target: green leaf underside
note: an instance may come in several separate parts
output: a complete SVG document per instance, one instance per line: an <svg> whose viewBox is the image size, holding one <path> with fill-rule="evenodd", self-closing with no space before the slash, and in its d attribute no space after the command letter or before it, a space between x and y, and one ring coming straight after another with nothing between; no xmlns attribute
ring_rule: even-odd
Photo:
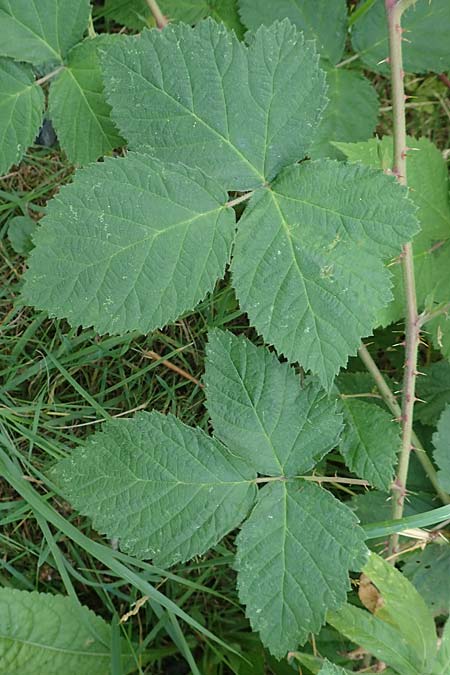
<svg viewBox="0 0 450 675"><path fill-rule="evenodd" d="M239 18L237 7L237 0L190 0L186 2L182 0L159 0L159 7L170 21L179 21L189 24L194 24L203 19L210 16L217 21L221 21L230 29L234 30L240 38L243 34L244 30ZM145 27L154 26L154 20L148 4L145 0L106 0L105 7L106 16L132 29L140 30Z"/></svg>
<svg viewBox="0 0 450 675"><path fill-rule="evenodd" d="M124 143L110 117L110 107L104 97L102 77L99 58L99 51L116 41L117 36L100 35L93 38L88 38L70 51L66 66L51 85L49 99L49 110L61 144L71 162L82 165L95 160Z"/></svg>
<svg viewBox="0 0 450 675"><path fill-rule="evenodd" d="M437 426L437 430L433 435L434 455L434 459L439 468L438 475L439 482L443 490L450 491L450 405L447 405L440 418Z"/></svg>
<svg viewBox="0 0 450 675"><path fill-rule="evenodd" d="M377 489L388 491L393 479L397 453L400 446L399 424L392 420L392 415L384 410L366 402L349 398L341 398L341 406L344 414L345 426L339 448L349 469L361 477L367 480Z"/></svg>
<svg viewBox="0 0 450 675"><path fill-rule="evenodd" d="M57 197L49 204L48 213L34 238L36 247L31 254L23 294L24 301L49 312L54 316L67 318L72 325L94 326L100 333L120 333L136 329L145 334L175 319L183 312L191 309L213 288L215 283L223 274L229 258L234 231L234 211L224 207L228 194L199 171L184 167L163 165L148 156L129 152L128 157L115 159L107 158L103 164L93 165L77 172L73 183L62 189Z"/></svg>
<svg viewBox="0 0 450 675"><path fill-rule="evenodd" d="M17 254L28 254L32 247L32 242L31 238L37 226L36 222L28 216L14 216L8 223L8 238L12 247Z"/></svg>
<svg viewBox="0 0 450 675"><path fill-rule="evenodd" d="M21 159L28 146L32 144L38 132L41 123L44 106L44 96L40 87L36 85L33 71L28 65L15 63L8 59L0 58L0 88L1 92L0 107L0 175L7 172L10 167Z"/></svg>
<svg viewBox="0 0 450 675"><path fill-rule="evenodd" d="M441 72L450 68L450 53L448 47L448 27L450 23L450 3L446 0L419 0L403 13L402 26L406 32L407 40L402 43L404 67L406 71L424 73L428 71ZM370 8L355 24L352 34L352 42L355 52L359 53L363 62L373 70L389 73L389 66L384 61L389 53L384 0L376 0Z"/></svg>
<svg viewBox="0 0 450 675"><path fill-rule="evenodd" d="M414 260L417 298L420 309L432 304L448 301L450 297L450 215L449 186L447 166L441 152L427 138L415 139L407 136L407 146L414 149L407 154L407 173L411 200L418 206L417 217L421 226L421 230L414 239ZM338 144L338 148L352 161L360 161L366 165L386 169L392 165L392 137L385 137L381 139L372 139L364 143ZM403 317L405 304L401 264L396 264L391 267L394 277L394 300L380 315L381 324L386 325Z"/></svg>
<svg viewBox="0 0 450 675"><path fill-rule="evenodd" d="M305 642L311 632L318 632L324 621L327 608L337 608L344 602L349 585L348 570L358 568L364 563L366 552L363 533L353 512L323 489L304 481L269 483L260 490L256 506L237 537L237 554L236 561L239 595L254 630L259 631L262 640L274 656L280 658L289 650L297 649L298 645Z"/></svg>
<svg viewBox="0 0 450 675"><path fill-rule="evenodd" d="M70 598L56 595L2 588L0 592L0 671L8 675L80 675L109 675L111 666L111 628L104 620ZM122 664L126 669L127 665L125 660ZM129 669L131 661L127 660Z"/></svg>
<svg viewBox="0 0 450 675"><path fill-rule="evenodd" d="M61 62L67 53L82 37L87 27L91 6L89 0L40 0L33 2L29 0L0 0L0 21L2 38L0 42L0 54L22 61L30 62L36 65L52 61Z"/></svg>
<svg viewBox="0 0 450 675"><path fill-rule="evenodd" d="M376 586L381 595L383 602L375 611L376 617L397 629L402 638L402 643L411 645L416 655L415 665L419 668L421 673L428 673L434 661L436 653L436 632L433 618L423 598L405 576L389 562L373 553L363 571Z"/></svg>
<svg viewBox="0 0 450 675"><path fill-rule="evenodd" d="M446 361L440 361L420 369L425 373L425 377L419 377L417 383L417 395L422 401L417 402L417 411L415 414L420 422L430 426L435 426L447 404L450 404L450 364Z"/></svg>
<svg viewBox="0 0 450 675"><path fill-rule="evenodd" d="M319 67L313 44L304 40L302 35L287 21L259 29L248 47L242 43L222 25L209 19L192 28L184 24L168 26L164 31L152 30L143 32L140 37L130 37L111 48L104 59L106 91L113 110L113 118L132 148L143 149L162 160L199 167L229 190L248 190L272 180L283 166L304 157L311 143L325 103L325 74Z"/></svg>
<svg viewBox="0 0 450 675"><path fill-rule="evenodd" d="M449 613L450 607L450 586L448 582L450 575L450 547L447 542L428 544L425 549L416 551L407 558L402 570L403 574L413 583L416 589L425 600L432 612L436 616Z"/></svg>
<svg viewBox="0 0 450 675"><path fill-rule="evenodd" d="M379 620L367 611L358 608L347 603L342 609L328 613L327 620L333 627L354 643L361 646L376 658L390 665L403 675L424 675L424 671L418 665L415 651L412 646L406 643L397 629L390 625Z"/></svg>
<svg viewBox="0 0 450 675"><path fill-rule="evenodd" d="M364 141L372 135L377 123L378 113L378 95L369 80L359 73L341 68L326 68L328 89L327 94L329 102L325 110L309 153L312 158L316 158L325 156L341 158L342 154L333 146L332 142L347 141Z"/></svg>
<svg viewBox="0 0 450 675"><path fill-rule="evenodd" d="M336 414L336 405L314 381L302 386L299 377L288 364L279 362L275 355L264 348L255 346L246 339L233 336L230 332L214 331L209 334L205 370L205 378L207 405L216 437L249 463L261 474L275 476L295 476L310 470L326 453L336 446L342 426L341 416Z"/></svg>
<svg viewBox="0 0 450 675"><path fill-rule="evenodd" d="M307 39L316 40L318 53L324 58L335 64L341 59L344 49L347 30L347 8L345 0L333 0L330 4L329 0L276 0L276 2L268 2L264 0L239 0L239 9L242 21L246 27L255 31L261 24L270 25L275 21L287 18L302 31Z"/></svg>
<svg viewBox="0 0 450 675"><path fill-rule="evenodd" d="M95 528L109 537L117 537L123 551L142 558L152 558L157 565L166 566L185 561L208 550L245 518L255 499L256 487L251 481L257 476L253 470L214 439L209 437L201 430L188 427L171 415L164 416L154 411L137 415L132 419L107 422L101 432L91 437L85 445L74 451L71 457L59 463L54 470L57 480L74 507L92 519Z"/></svg>
<svg viewBox="0 0 450 675"><path fill-rule="evenodd" d="M407 241L416 230L415 208L392 178L358 165L348 165L330 160L321 160L291 167L284 171L268 190L262 189L256 192L240 221L232 266L234 284L240 304L260 334L291 362L298 362L318 375L323 385L329 388L335 375L359 346L361 337L370 334L378 313L391 299L390 276L381 259L399 253L402 242Z"/></svg>

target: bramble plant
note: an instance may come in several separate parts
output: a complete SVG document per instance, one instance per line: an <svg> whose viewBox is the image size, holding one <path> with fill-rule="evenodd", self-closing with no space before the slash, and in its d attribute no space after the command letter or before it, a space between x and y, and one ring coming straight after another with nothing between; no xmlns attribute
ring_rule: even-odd
<svg viewBox="0 0 450 675"><path fill-rule="evenodd" d="M49 202L44 220L34 233L21 301L78 327L92 327L101 334L150 333L192 312L227 273L255 341L212 323L208 332L203 383L210 430L189 426L171 414L140 412L132 418L111 420L51 470L49 477L73 507L127 554L165 568L203 554L237 528L235 561L238 593L252 627L277 660L290 653L313 672L335 675L349 671L296 650L327 622L401 675L444 675L450 662L449 627L438 652L436 628L430 610L406 577L369 550L366 541L381 535L374 525L361 526L353 509L328 489L346 485L373 487L375 496L391 492L393 523L386 524L391 560L401 553L399 538L410 522L404 515L411 449L443 504L450 505L450 399L419 411L423 424L436 425L433 462L414 429L414 406L423 385L417 384L420 337L426 329L443 357L450 358L450 212L447 168L441 152L427 139L406 137L403 72L441 71L450 67L445 21L450 21L449 0L378 0L362 2L350 17L353 47L368 68L391 74L393 137L371 138L377 119L378 98L372 85L344 54L349 22L346 2L237 0L193 3L188 10L180 2L105 1L105 14L142 33L135 35L95 35L88 1L44 0L31 10L28 2L0 0L0 25L7 36L0 46L0 75L9 96L0 117L5 172L37 134L45 102L41 85L50 86L48 109L63 147L72 162L84 165L126 144L128 150L77 170L71 183ZM405 320L404 382L399 400L363 341L377 328ZM363 573L379 597L375 608L361 599L370 612L346 603L351 573ZM323 458L337 447L351 475L325 475ZM340 373L358 353L374 382L353 370ZM423 527L449 518L448 507L424 516ZM124 673L133 668L127 650L122 657ZM41 21L57 9L60 13L52 24ZM96 673L109 672L100 655ZM404 47L401 23L410 33ZM424 637L420 647L414 642L417 631ZM77 660L73 672L86 672ZM167 23L165 12L179 22Z"/></svg>

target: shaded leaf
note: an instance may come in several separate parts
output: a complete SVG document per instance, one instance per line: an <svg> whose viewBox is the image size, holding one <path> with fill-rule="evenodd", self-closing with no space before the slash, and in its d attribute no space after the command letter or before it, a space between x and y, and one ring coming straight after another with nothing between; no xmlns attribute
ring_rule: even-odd
<svg viewBox="0 0 450 675"><path fill-rule="evenodd" d="M68 52L82 37L87 26L91 8L89 0L40 0L33 2L26 0L0 0L0 22L2 37L0 44L0 54L22 61L30 62L36 65L51 61L61 62Z"/></svg>
<svg viewBox="0 0 450 675"><path fill-rule="evenodd" d="M342 158L342 153L332 144L337 141L364 141L372 135L376 127L378 115L378 99L376 91L368 79L359 73L341 68L326 68L328 89L327 94L329 102L325 110L309 153L312 158L328 156Z"/></svg>
<svg viewBox="0 0 450 675"><path fill-rule="evenodd" d="M192 28L183 24L169 26L162 31L156 30L144 31L140 37L130 37L109 49L104 62L107 92L113 109L113 118L132 148L146 150L160 159L199 167L230 190L247 190L272 180L283 166L304 157L310 145L325 103L325 78L312 45L287 21L259 29L247 47L222 25L209 19ZM292 89L292 81L298 85Z"/></svg>
<svg viewBox="0 0 450 675"><path fill-rule="evenodd" d="M296 649L299 643L305 642L311 632L317 632L324 621L327 608L337 608L344 602L349 588L348 570L358 568L364 563L366 551L363 541L364 535L351 511L325 490L304 481L268 483L259 493L257 504L238 535L236 564L240 600L247 606L247 614L254 630L259 631L262 641L277 658L281 658L287 651Z"/></svg>
<svg viewBox="0 0 450 675"><path fill-rule="evenodd" d="M50 85L49 110L57 131L59 140L70 161L77 164L84 164L96 160L124 143L110 117L110 105L105 101L99 58L99 52L118 39L108 35L100 35L93 38L88 38L70 51L65 68Z"/></svg>
<svg viewBox="0 0 450 675"><path fill-rule="evenodd" d="M305 383L302 387L299 377L288 364L279 362L275 355L264 348L255 346L245 338L234 337L230 332L214 331L209 334L205 377L207 405L216 437L249 463L261 474L274 476L281 475L295 476L308 471L329 451L336 445L342 426L341 416L336 414L336 405L315 382Z"/></svg>
<svg viewBox="0 0 450 675"><path fill-rule="evenodd" d="M0 104L0 174L6 173L11 166L20 161L27 148L32 144L39 130L41 124L44 106L44 96L42 90L35 82L33 71L28 65L15 63L8 59L0 58L0 89L2 93Z"/></svg>
<svg viewBox="0 0 450 675"><path fill-rule="evenodd" d="M0 588L0 671L8 675L79 675L109 675L111 671L111 630L109 625L101 618L69 597L17 590L9 588ZM123 672L131 672L133 661L125 653L122 658Z"/></svg>
<svg viewBox="0 0 450 675"><path fill-rule="evenodd" d="M450 669L450 620L447 620L443 631L441 644L434 667L432 675L445 675Z"/></svg>
<svg viewBox="0 0 450 675"><path fill-rule="evenodd" d="M450 364L443 360L421 368L424 376L417 378L417 395L422 400L417 403L415 410L415 415L418 420L424 424L432 426L436 425L440 416L447 404L450 404Z"/></svg>
<svg viewBox="0 0 450 675"><path fill-rule="evenodd" d="M356 353L362 337L370 333L380 311L390 300L390 274L383 266L382 258L400 252L402 242L407 241L416 230L414 207L392 178L358 165L347 165L333 161L320 160L291 167L280 174L269 190L257 190L240 220L232 267L233 279L240 305L260 334L291 362L298 362L318 375L323 385L329 387L340 367L346 364L348 356Z"/></svg>
<svg viewBox="0 0 450 675"><path fill-rule="evenodd" d="M441 486L445 491L450 491L450 405L447 405L442 414L439 420L436 433L433 435L434 455L434 460L439 468L438 475L438 479Z"/></svg>
<svg viewBox="0 0 450 675"><path fill-rule="evenodd" d="M103 429L56 466L53 473L70 501L81 513L92 518L94 527L109 537L118 538L122 551L144 558L152 558L157 565L166 566L187 560L206 551L245 518L255 498L256 488L251 481L256 477L252 469L199 429L190 428L171 415L165 416L154 411L150 413L140 413L131 419L110 421L104 424Z"/></svg>
<svg viewBox="0 0 450 675"><path fill-rule="evenodd" d="M341 408L344 414L345 425L339 448L349 469L361 477L369 481L372 485L380 490L388 491L394 477L397 453L400 446L400 440L399 425L394 421L390 413L364 401L342 397L341 402Z"/></svg>
<svg viewBox="0 0 450 675"><path fill-rule="evenodd" d="M228 195L200 172L181 166L164 166L148 156L130 152L126 158L110 159L77 172L73 183L63 188L57 197L50 202L47 214L35 237L35 247L30 258L23 294L25 302L46 310L55 316L67 318L72 325L92 325L100 332L120 333L135 329L146 333L175 319L183 312L192 309L214 286L216 280L222 276L229 258L234 231L234 211L224 207Z"/></svg>
<svg viewBox="0 0 450 675"><path fill-rule="evenodd" d="M347 8L345 0L334 0L330 4L329 0L276 0L276 2L268 2L264 0L239 0L240 15L245 26L252 30L256 30L261 24L270 25L275 21L287 18L302 31L308 40L316 40L319 54L324 58L335 64L341 59L344 49L347 29Z"/></svg>
<svg viewBox="0 0 450 675"><path fill-rule="evenodd" d="M37 223L28 216L16 216L11 219L8 224L8 238L14 251L19 254L28 254L32 248L32 235L36 229Z"/></svg>
<svg viewBox="0 0 450 675"><path fill-rule="evenodd" d="M446 0L418 0L403 13L402 26L406 32L407 40L402 43L404 70L419 73L424 73L428 71L441 72L450 68L450 53L448 47L448 27L450 23L450 3ZM352 33L352 42L354 50L358 53L365 64L371 69L385 73L389 73L389 66L385 63L381 63L388 55L388 34L386 28L386 18L383 0L375 0L373 4L355 24Z"/></svg>
<svg viewBox="0 0 450 675"><path fill-rule="evenodd" d="M446 543L428 544L424 549L413 552L407 559L402 571L415 587L427 604L435 616L450 613L450 586L448 582L450 575L450 546Z"/></svg>

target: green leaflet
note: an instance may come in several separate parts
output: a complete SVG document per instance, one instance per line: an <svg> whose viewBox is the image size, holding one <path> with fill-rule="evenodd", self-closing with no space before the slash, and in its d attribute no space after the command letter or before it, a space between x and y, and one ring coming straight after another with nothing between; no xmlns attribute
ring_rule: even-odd
<svg viewBox="0 0 450 675"><path fill-rule="evenodd" d="M8 223L8 238L14 251L19 254L28 254L32 248L32 235L35 231L37 226L36 222L28 216L14 216Z"/></svg>
<svg viewBox="0 0 450 675"><path fill-rule="evenodd" d="M187 3L183 0L159 0L159 6L162 12L167 16L170 21L179 21L190 24L194 24L209 16L218 22L222 21L228 28L235 31L238 37L242 37L244 30L239 18L237 7L237 0L191 0ZM154 26L154 20L146 0L106 0L105 7L106 16L132 29L140 30L145 27Z"/></svg>
<svg viewBox="0 0 450 675"><path fill-rule="evenodd" d="M450 217L449 186L447 166L442 154L427 138L416 140L408 136L407 141L409 147L414 149L407 154L407 173L411 199L418 207L417 216L421 225L421 230L414 240L414 264L419 308L430 307L450 299ZM360 161L369 166L390 167L392 162L392 137L385 137L381 140L372 139L364 143L347 144L339 143L335 145L352 161ZM397 264L391 267L395 279L394 300L379 316L383 325L397 320L403 317L405 304L401 266Z"/></svg>
<svg viewBox="0 0 450 675"><path fill-rule="evenodd" d="M364 141L372 135L377 123L378 113L378 99L376 91L367 78L355 71L346 70L342 68L326 68L327 81L328 87L327 94L329 101L325 110L309 153L312 158L316 158L325 156L341 158L342 154L333 144L338 141Z"/></svg>
<svg viewBox="0 0 450 675"><path fill-rule="evenodd" d="M323 666L317 675L347 675L350 671L340 667L326 660Z"/></svg>
<svg viewBox="0 0 450 675"><path fill-rule="evenodd" d="M362 646L379 659L384 661L402 675L425 675L430 672L436 657L436 646L437 638L433 619L422 598L408 580L393 566L386 561L372 553L363 571L379 590L382 600L373 615L366 611L348 604L338 611L329 612L326 620L349 639Z"/></svg>
<svg viewBox="0 0 450 675"><path fill-rule="evenodd" d="M0 22L2 33L2 38L0 44L0 54L22 61L30 62L36 65L51 61L61 62L68 52L82 37L87 27L91 6L89 0L40 0L33 2L29 0L0 0Z"/></svg>
<svg viewBox="0 0 450 675"><path fill-rule="evenodd" d="M241 305L260 334L291 362L298 361L301 365L317 374L325 387L330 387L335 375L359 346L361 337L370 334L378 313L391 297L389 272L382 265L382 257L399 254L402 243L416 232L415 209L392 178L358 165L347 165L333 161L320 160L291 167L285 170L272 185L270 190L262 189L256 192L240 221L232 266L234 284Z"/></svg>
<svg viewBox="0 0 450 675"><path fill-rule="evenodd" d="M35 80L32 68L25 64L14 63L8 59L0 58L0 88L1 92L0 107L0 175L6 172L10 167L21 159L28 146L32 144L38 132L41 123L44 106L44 96L40 86L35 84Z"/></svg>
<svg viewBox="0 0 450 675"><path fill-rule="evenodd" d="M293 650L307 639L309 634L319 630L325 619L326 607L335 608L343 603L349 586L347 570L364 564L362 553L363 534L353 513L329 493L321 488L303 481L270 483L259 492L258 501L248 520L244 524L237 538L237 554L235 566L238 572L238 588L241 601L247 605L247 614L254 630L259 631L263 642L276 657L280 658L289 650Z"/></svg>
<svg viewBox="0 0 450 675"><path fill-rule="evenodd" d="M216 437L249 463L257 467L260 473L273 476L282 475L296 476L309 470L328 452L336 446L342 426L341 416L336 414L336 405L314 381L302 387L299 377L287 363L281 364L273 353L255 346L246 339L233 336L230 332L214 331L209 335L205 368L205 378L207 405Z"/></svg>
<svg viewBox="0 0 450 675"><path fill-rule="evenodd" d="M419 73L424 73L428 71L441 72L450 68L450 53L448 47L448 27L450 23L450 3L446 0L419 0L404 12L402 25L407 34L408 40L402 43L404 70ZM370 69L388 73L389 66L384 61L388 54L388 39L387 35L385 9L383 0L376 0L370 9L355 23L352 34L352 42L355 52L359 53L362 60Z"/></svg>
<svg viewBox="0 0 450 675"><path fill-rule="evenodd" d="M116 36L101 35L87 39L72 49L68 55L66 66L51 85L49 99L49 110L61 144L71 162L82 165L95 160L99 157L108 153L124 143L117 131L110 117L110 107L104 97L99 58L99 53L117 40Z"/></svg>
<svg viewBox="0 0 450 675"><path fill-rule="evenodd" d="M229 258L234 231L234 211L224 208L227 196L223 190L199 171L184 167L163 165L148 156L131 153L125 158L111 159L77 172L73 183L63 189L49 205L47 214L34 239L36 247L31 254L23 292L24 301L60 317L65 316L72 325L94 326L99 332L120 333L135 329L145 333L164 325L197 304L223 274Z"/></svg>
<svg viewBox="0 0 450 675"><path fill-rule="evenodd" d="M318 52L324 58L335 64L341 59L344 49L347 30L347 8L345 0L296 0L276 0L276 2L268 2L264 0L239 0L239 10L244 25L251 30L256 30L261 24L270 25L275 21L287 18L302 31L308 40L316 40Z"/></svg>
<svg viewBox="0 0 450 675"><path fill-rule="evenodd" d="M318 58L311 42L305 42L302 35L287 20L267 28L261 26L247 47L222 25L209 19L192 28L186 25L171 25L163 31L154 30L144 31L140 37L130 37L108 50L104 62L106 91L113 110L113 118L132 148L146 150L159 159L198 167L229 190L248 190L272 180L283 166L304 157L311 143L325 103L325 75L318 65ZM291 82L296 81L298 85L292 89Z"/></svg>
<svg viewBox="0 0 450 675"><path fill-rule="evenodd" d="M375 488L388 492L394 475L397 454L400 444L399 425L393 420L390 413L378 407L360 400L342 397L340 406L344 414L345 426L339 448L349 469L369 481Z"/></svg>
<svg viewBox="0 0 450 675"><path fill-rule="evenodd" d="M138 414L132 419L109 422L85 444L56 466L54 474L70 500L79 511L91 517L95 528L111 537L118 537L122 550L139 557L152 558L157 565L169 565L187 560L205 552L245 518L254 501L256 489L252 481L256 476L253 470L202 431L188 427L171 415L164 416L154 411Z"/></svg>
<svg viewBox="0 0 450 675"><path fill-rule="evenodd" d="M446 541L438 541L438 543L429 544L422 550L415 551L407 558L402 570L403 574L410 580L426 602L434 616L448 614L450 609L450 586L448 582L450 575L450 547Z"/></svg>
<svg viewBox="0 0 450 675"><path fill-rule="evenodd" d="M417 404L415 416L421 423L432 426L436 425L440 416L447 404L450 404L450 364L443 360L420 369L426 375L417 379L417 394L421 400Z"/></svg>
<svg viewBox="0 0 450 675"><path fill-rule="evenodd" d="M447 405L440 418L437 426L437 430L433 435L434 455L434 459L439 468L438 474L439 482L444 490L450 491L450 405Z"/></svg>
<svg viewBox="0 0 450 675"><path fill-rule="evenodd" d="M0 671L8 675L81 675L109 675L111 671L111 630L109 625L101 618L69 597L1 588L0 593ZM133 671L133 661L130 656L123 654L122 659L123 673Z"/></svg>

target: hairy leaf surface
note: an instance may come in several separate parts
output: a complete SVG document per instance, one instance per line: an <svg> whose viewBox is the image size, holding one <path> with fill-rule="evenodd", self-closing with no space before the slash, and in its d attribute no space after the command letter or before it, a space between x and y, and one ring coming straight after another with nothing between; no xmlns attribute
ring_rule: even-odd
<svg viewBox="0 0 450 675"><path fill-rule="evenodd" d="M33 592L21 591L9 588L0 588L0 671L8 675L81 675L109 675L111 671L111 627L101 618L69 597ZM122 663L123 672L129 672L133 661L124 655Z"/></svg>
<svg viewBox="0 0 450 675"><path fill-rule="evenodd" d="M98 51L115 42L114 36L100 35L93 38L89 38L72 49L68 56L66 66L51 85L49 99L50 114L56 128L59 140L70 161L81 165L93 161L124 143L110 117L111 108L105 99Z"/></svg>
<svg viewBox="0 0 450 675"><path fill-rule="evenodd" d="M426 138L418 139L407 137L408 147L412 149L407 155L407 173L411 199L418 207L417 215L422 229L414 239L414 262L418 308L430 310L450 300L450 214L449 185L447 164L438 148ZM391 137L385 137L381 140L372 139L364 143L346 144L335 144L353 161L359 161L372 166L380 166L385 169L392 165L393 146ZM391 268L394 278L394 301L380 313L379 320L382 325L386 325L405 316L406 299L404 295L402 266L399 258ZM450 357L450 322L445 315L436 319L427 326L435 345L445 356Z"/></svg>
<svg viewBox="0 0 450 675"><path fill-rule="evenodd" d="M329 387L335 375L359 346L361 337L370 334L378 313L391 299L389 272L383 267L382 258L400 253L402 242L409 239L417 228L413 205L406 197L406 193L392 178L358 165L346 165L338 162L322 160L290 167L282 173L269 190L263 189L256 192L240 221L232 267L234 283L241 306L261 335L291 362L298 362L318 375L323 385Z"/></svg>
<svg viewBox="0 0 450 675"><path fill-rule="evenodd" d="M311 632L317 632L324 621L327 608L336 608L346 601L346 591L349 587L348 570L358 568L364 563L366 551L364 544L364 536L353 513L327 491L304 481L269 483L259 492L258 501L249 519L245 522L237 539L237 554L238 586L240 599L247 607L247 614L254 630L259 631L262 641L276 657L280 658L289 650L297 649L299 643L305 642Z"/></svg>
<svg viewBox="0 0 450 675"><path fill-rule="evenodd" d="M227 193L197 170L191 170L181 165L166 166L145 155L130 153L126 158L110 159L77 172L73 183L62 189L57 197L49 204L48 213L35 237L36 247L32 253L23 294L25 301L48 311L53 315L67 318L72 325L94 326L99 332L120 333L135 329L146 333L175 319L183 312L192 309L206 294L223 274L229 258L234 231L234 211L225 207Z"/></svg>
<svg viewBox="0 0 450 675"><path fill-rule="evenodd" d="M448 48L448 27L450 23L450 3L446 0L418 0L403 13L402 26L408 38L402 42L403 60L405 70L418 73L424 73L428 71L441 72L450 68L450 52ZM389 51L384 0L375 0L373 4L355 24L352 33L352 42L354 49L370 69L389 73L389 66L385 61Z"/></svg>
<svg viewBox="0 0 450 675"><path fill-rule="evenodd" d="M109 537L117 537L123 551L144 558L152 558L157 565L165 566L184 561L205 552L245 518L254 501L256 488L251 482L256 476L253 470L219 443L199 429L188 427L172 415L165 416L154 411L150 413L140 413L131 419L110 421L83 446L74 451L71 456L57 465L53 472L71 503L82 513L92 518L94 527Z"/></svg>
<svg viewBox="0 0 450 675"><path fill-rule="evenodd" d="M345 0L333 0L330 4L329 0L276 0L276 2L268 2L264 0L239 0L240 14L244 24L251 30L256 30L261 24L270 25L275 21L287 18L302 31L307 39L316 40L319 54L334 64L341 59L344 49L347 27L347 8Z"/></svg>
<svg viewBox="0 0 450 675"><path fill-rule="evenodd" d="M345 426L339 448L349 469L361 477L367 480L377 489L388 491L394 475L397 454L400 444L399 425L392 420L392 415L384 410L366 402L344 397L341 401L341 406L344 414Z"/></svg>
<svg viewBox="0 0 450 675"><path fill-rule="evenodd" d="M89 0L0 0L0 22L2 35L0 43L0 54L11 57L20 61L26 61L37 65L51 61L61 62L71 47L75 45L82 37L87 27L91 6Z"/></svg>
<svg viewBox="0 0 450 675"><path fill-rule="evenodd" d="M437 431L433 434L434 456L435 461L440 470L438 472L438 478L442 488L447 491L450 491L450 405L447 405L440 418L437 427Z"/></svg>
<svg viewBox="0 0 450 675"><path fill-rule="evenodd" d="M0 58L0 88L1 92L0 107L0 174L7 172L10 167L21 159L28 146L32 144L39 130L42 120L44 105L44 96L40 86L35 84L35 79L32 69L28 65L16 63L8 59Z"/></svg>
<svg viewBox="0 0 450 675"><path fill-rule="evenodd" d="M305 41L302 35L287 20L267 28L262 26L247 46L237 40L236 36L222 25L209 19L192 28L184 24L168 26L164 31L144 31L140 37L129 37L109 50L104 61L107 93L113 108L113 118L133 149L145 149L159 159L199 167L229 190L246 190L262 185L273 178L284 165L304 157L311 143L325 103L325 75L319 67L313 44Z"/></svg>
<svg viewBox="0 0 450 675"><path fill-rule="evenodd" d="M260 474L276 476L282 475L295 476L310 470L321 458L336 445L342 428L342 418L336 412L336 405L315 382L301 384L299 377L288 364L279 362L275 355L265 348L255 346L245 338L235 337L230 332L214 331L209 334L205 372L207 406L216 436L238 455L246 459Z"/></svg>
<svg viewBox="0 0 450 675"><path fill-rule="evenodd" d="M377 123L378 113L378 99L376 91L368 79L359 73L341 68L326 68L327 81L328 87L327 94L329 102L325 110L309 153L314 158L326 156L342 158L342 154L332 143L341 141L364 141L372 135Z"/></svg>

